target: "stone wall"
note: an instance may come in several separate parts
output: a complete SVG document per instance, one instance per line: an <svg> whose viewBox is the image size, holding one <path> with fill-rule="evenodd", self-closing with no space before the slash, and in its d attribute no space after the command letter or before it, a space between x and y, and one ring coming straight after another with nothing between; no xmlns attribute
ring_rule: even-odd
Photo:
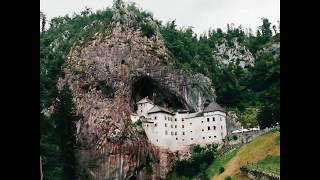
<svg viewBox="0 0 320 180"><path fill-rule="evenodd" d="M268 132L275 129L277 129L280 127L273 127L271 128L267 128L257 131L252 131L244 132L240 133L230 134L226 137L227 143L230 145L240 144L247 143L251 142L255 137L259 136ZM235 141L233 138L235 135L237 138Z"/></svg>
<svg viewBox="0 0 320 180"><path fill-rule="evenodd" d="M250 170L244 167L241 167L240 169L242 173L243 173L249 177L250 179L255 180L280 180L280 176L275 175L271 173L268 173L260 171L254 170Z"/></svg>

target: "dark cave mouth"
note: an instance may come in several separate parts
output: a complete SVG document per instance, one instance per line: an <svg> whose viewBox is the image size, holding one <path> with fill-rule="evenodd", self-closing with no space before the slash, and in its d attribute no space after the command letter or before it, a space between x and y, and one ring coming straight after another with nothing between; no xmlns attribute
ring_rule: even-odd
<svg viewBox="0 0 320 180"><path fill-rule="evenodd" d="M154 104L167 108L174 111L181 110L188 110L189 108L182 98L177 96L167 88L162 85L155 80L149 77L145 76L138 79L132 84L132 88L131 101L130 105L133 111L136 111L137 109L136 103L143 98L147 96L154 102Z"/></svg>

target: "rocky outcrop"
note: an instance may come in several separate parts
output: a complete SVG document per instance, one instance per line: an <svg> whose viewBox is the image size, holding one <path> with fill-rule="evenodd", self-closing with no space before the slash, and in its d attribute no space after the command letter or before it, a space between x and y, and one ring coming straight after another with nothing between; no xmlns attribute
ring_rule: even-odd
<svg viewBox="0 0 320 180"><path fill-rule="evenodd" d="M64 77L58 80L58 89L67 84L71 89L77 113L82 117L77 126L77 138L79 146L79 154L80 170L82 179L150 179L165 178L175 159L174 154L165 150L160 149L150 144L145 136L134 129L131 123L130 114L135 111L135 104L141 97L148 96L154 99L156 103L172 109L179 108L193 110L201 109L206 102L214 101L215 93L210 80L202 75L189 75L182 71L174 68L169 64L167 52L161 39L160 33L156 32L151 38L144 37L142 32L133 28L129 25L122 25L115 21L112 32L105 34L96 33L94 39L83 47L75 45L67 56L64 67Z"/></svg>
<svg viewBox="0 0 320 180"><path fill-rule="evenodd" d="M255 59L255 58L247 48L239 43L238 42L236 38L235 38L233 39L232 39L231 43L229 43L224 39L221 43L217 43L214 49L214 59L221 65L227 65L231 63L236 64L243 68L254 65Z"/></svg>
<svg viewBox="0 0 320 180"><path fill-rule="evenodd" d="M226 123L227 129L227 133L228 135L231 134L232 131L239 129L241 129L241 122L240 124L239 119L235 111L228 111L227 114Z"/></svg>

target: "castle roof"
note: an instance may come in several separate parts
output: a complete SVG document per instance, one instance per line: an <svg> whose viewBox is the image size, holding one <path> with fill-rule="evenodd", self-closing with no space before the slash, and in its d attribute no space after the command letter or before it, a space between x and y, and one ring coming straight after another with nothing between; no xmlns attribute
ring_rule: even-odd
<svg viewBox="0 0 320 180"><path fill-rule="evenodd" d="M203 112L209 112L220 111L225 112L225 109L220 106L220 105L215 102L211 102L204 110Z"/></svg>
<svg viewBox="0 0 320 180"><path fill-rule="evenodd" d="M155 106L151 108L148 112L148 114L160 112L163 112L174 115L174 113L167 109L157 105L155 105Z"/></svg>
<svg viewBox="0 0 320 180"><path fill-rule="evenodd" d="M154 104L148 97L148 96L144 98L137 102L137 104L149 103Z"/></svg>

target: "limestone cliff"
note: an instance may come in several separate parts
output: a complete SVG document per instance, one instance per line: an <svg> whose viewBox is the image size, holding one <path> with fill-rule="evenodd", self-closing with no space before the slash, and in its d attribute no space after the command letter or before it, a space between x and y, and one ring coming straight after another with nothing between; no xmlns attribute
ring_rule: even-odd
<svg viewBox="0 0 320 180"><path fill-rule="evenodd" d="M192 111L203 108L204 104L215 100L215 92L209 79L201 75L190 75L173 67L170 62L159 31L155 29L155 34L150 37L144 36L141 30L133 28L131 21L125 19L125 23L121 23L115 19L112 29L109 33L96 33L90 42L83 46L75 45L67 56L64 66L64 77L58 81L58 90L65 84L69 85L73 95L77 113L82 117L77 126L77 139L80 146L79 151L80 170L82 178L93 179L150 179L165 178L173 163L175 158L174 154L157 148L149 143L145 136L137 132L131 125L130 114L136 110L135 103L144 96L148 96L153 99L155 103L172 109L188 109ZM130 14L126 13L126 18L132 18ZM115 13L115 18L119 18Z"/></svg>
<svg viewBox="0 0 320 180"><path fill-rule="evenodd" d="M255 60L254 56L251 53L246 47L238 42L237 38L233 38L235 39L232 39L231 43L227 43L227 40L224 39L221 43L217 43L213 51L214 57L219 64L223 65L227 65L231 63L236 64L243 68L254 65Z"/></svg>

